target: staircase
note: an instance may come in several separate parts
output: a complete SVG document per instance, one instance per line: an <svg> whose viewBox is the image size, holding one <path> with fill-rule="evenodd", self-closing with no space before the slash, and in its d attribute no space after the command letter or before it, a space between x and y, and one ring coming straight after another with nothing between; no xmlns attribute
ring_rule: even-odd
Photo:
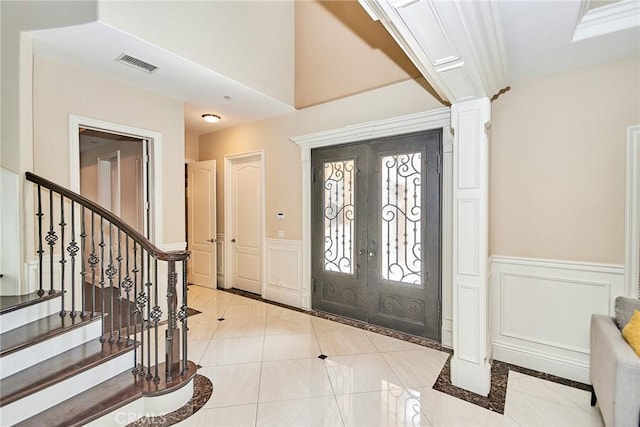
<svg viewBox="0 0 640 427"><path fill-rule="evenodd" d="M36 232L38 289L33 293L17 296L0 296L0 425L62 426L83 425L93 422L111 425L126 425L141 416L169 412L183 405L191 397L196 366L187 359L186 252L162 252L114 215L87 199L28 172L27 180L34 183L34 198L37 202L33 228ZM182 266L182 280L178 280L176 261ZM166 307L161 305L160 295L166 299ZM158 271L167 271L162 277Z"/></svg>

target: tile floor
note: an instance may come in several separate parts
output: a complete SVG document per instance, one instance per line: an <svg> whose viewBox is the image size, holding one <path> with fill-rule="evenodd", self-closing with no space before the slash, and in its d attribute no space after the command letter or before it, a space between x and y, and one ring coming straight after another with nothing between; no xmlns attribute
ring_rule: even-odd
<svg viewBox="0 0 640 427"><path fill-rule="evenodd" d="M177 425L184 426L461 426L603 426L599 409L590 407L589 392L550 382L512 371L509 375L504 416L432 389L449 354L240 296L190 285L188 305L203 312L189 319L190 359L203 366L198 372L213 381L213 395L201 410ZM321 354L329 356L323 360L317 357Z"/></svg>

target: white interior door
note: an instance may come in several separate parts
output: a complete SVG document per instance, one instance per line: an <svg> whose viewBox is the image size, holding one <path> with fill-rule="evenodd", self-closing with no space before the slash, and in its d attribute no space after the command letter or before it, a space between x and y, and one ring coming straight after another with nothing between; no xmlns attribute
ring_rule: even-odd
<svg viewBox="0 0 640 427"><path fill-rule="evenodd" d="M259 156L254 156L247 158L235 159L232 164L231 182L231 235L229 251L232 258L231 278L233 287L258 294L262 293L261 277L262 241L262 179L261 160Z"/></svg>
<svg viewBox="0 0 640 427"><path fill-rule="evenodd" d="M187 164L188 210L188 248L191 253L188 268L188 282L194 284L212 288L216 288L217 277L216 254L216 160L210 160Z"/></svg>

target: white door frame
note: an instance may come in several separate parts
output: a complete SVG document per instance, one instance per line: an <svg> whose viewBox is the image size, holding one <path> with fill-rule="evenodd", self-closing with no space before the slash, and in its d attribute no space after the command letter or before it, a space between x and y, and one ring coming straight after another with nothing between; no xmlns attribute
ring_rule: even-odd
<svg viewBox="0 0 640 427"><path fill-rule="evenodd" d="M233 226L232 203L232 196L233 180L232 167L234 162L251 158L257 158L260 163L260 177L261 181L260 185L261 197L259 214L261 219L260 224L261 228L260 245L261 243L260 257L261 275L260 273L261 287L261 296L264 298L266 278L265 252L266 242L265 203L266 184L265 175L265 162L264 149L227 156L224 157L224 217L225 221L224 230L224 245L225 249L224 264L224 289L229 289L233 287L232 279L234 251L234 247L231 243Z"/></svg>
<svg viewBox="0 0 640 427"><path fill-rule="evenodd" d="M70 157L70 190L80 194L80 157L79 142L80 127L129 136L149 141L150 148L148 154L143 147L143 157L149 156L149 173L152 178L149 183L149 197L144 199L149 199L151 218L151 224L147 224L147 217L143 214L144 229L149 231L149 240L159 248L164 249L162 229L163 225L162 216L162 193L163 189L162 154L162 134L154 131L77 115L69 115ZM147 185L143 185L143 192L146 192Z"/></svg>
<svg viewBox="0 0 640 427"><path fill-rule="evenodd" d="M640 297L640 289L637 281L640 274L640 266L638 261L640 254L640 238L639 234L640 226L640 213L639 209L640 201L640 164L638 161L640 154L640 125L628 127L627 131L626 168L626 195L625 199L626 203L625 216L625 272L626 296L633 297Z"/></svg>

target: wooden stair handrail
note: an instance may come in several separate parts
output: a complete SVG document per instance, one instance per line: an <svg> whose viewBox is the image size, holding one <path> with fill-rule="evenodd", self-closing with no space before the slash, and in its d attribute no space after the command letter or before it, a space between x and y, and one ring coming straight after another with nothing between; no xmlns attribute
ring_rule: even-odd
<svg viewBox="0 0 640 427"><path fill-rule="evenodd" d="M166 261L185 261L189 256L189 251L163 251L158 248L139 232L126 223L120 218L111 212L94 202L81 195L30 172L26 172L26 180L55 192L96 213L117 227L129 236L153 257L159 260Z"/></svg>

